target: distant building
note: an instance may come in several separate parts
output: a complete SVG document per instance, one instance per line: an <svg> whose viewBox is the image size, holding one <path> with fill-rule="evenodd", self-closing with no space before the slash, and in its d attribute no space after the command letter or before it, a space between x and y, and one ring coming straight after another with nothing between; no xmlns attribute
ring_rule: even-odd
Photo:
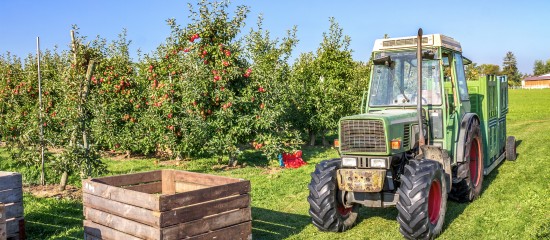
<svg viewBox="0 0 550 240"><path fill-rule="evenodd" d="M522 87L525 88L550 88L550 73L548 74L547 74L539 76L528 77L522 80Z"/></svg>

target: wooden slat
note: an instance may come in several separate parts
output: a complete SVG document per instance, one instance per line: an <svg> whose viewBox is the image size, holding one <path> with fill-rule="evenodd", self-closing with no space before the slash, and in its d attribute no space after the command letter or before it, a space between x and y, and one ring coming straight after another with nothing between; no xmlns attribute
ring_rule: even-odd
<svg viewBox="0 0 550 240"><path fill-rule="evenodd" d="M140 173L129 174L113 176L98 178L93 179L93 181L101 182L102 183L113 186L121 186L132 185L142 183L153 182L161 180L162 170L153 171Z"/></svg>
<svg viewBox="0 0 550 240"><path fill-rule="evenodd" d="M85 233L87 233L100 239L114 239L135 240L140 240L140 238L121 232L111 228L106 227L102 225L86 220L84 220L84 229Z"/></svg>
<svg viewBox="0 0 550 240"><path fill-rule="evenodd" d="M19 234L20 224L22 224L21 221L23 221L23 218L12 218L6 220L6 228L7 236L8 238L16 236L20 235Z"/></svg>
<svg viewBox="0 0 550 240"><path fill-rule="evenodd" d="M174 178L175 172L174 170L162 170L162 193L165 194L174 194L175 192L175 182Z"/></svg>
<svg viewBox="0 0 550 240"><path fill-rule="evenodd" d="M230 226L246 222L251 220L251 211L250 207L233 211L227 212L214 215L198 220L190 222L184 223L179 224L172 227L162 229L162 239L167 240L175 240L198 235Z"/></svg>
<svg viewBox="0 0 550 240"><path fill-rule="evenodd" d="M130 205L152 210L159 210L159 196L154 195L150 194L117 187L111 186L101 183L90 180L83 180L82 184L83 188L83 193L87 193L92 195L99 196L103 198L112 200Z"/></svg>
<svg viewBox="0 0 550 240"><path fill-rule="evenodd" d="M20 173L10 172L1 172L0 170L0 191L16 188L21 188L22 186L22 176Z"/></svg>
<svg viewBox="0 0 550 240"><path fill-rule="evenodd" d="M241 181L241 179L232 178L228 177L206 174L184 171L174 171L174 181L187 182L196 183L204 185L209 185L213 186L226 184Z"/></svg>
<svg viewBox="0 0 550 240"><path fill-rule="evenodd" d="M115 215L139 222L150 226L154 226L159 227L160 223L159 212L157 212L143 208L134 206L119 202L100 197L86 193L83 193L83 204L84 206L96 209Z"/></svg>
<svg viewBox="0 0 550 240"><path fill-rule="evenodd" d="M19 202L15 203L3 204L5 205L4 209L4 217L5 219L14 218L23 217L23 212L24 214L23 208L23 204L22 202Z"/></svg>
<svg viewBox="0 0 550 240"><path fill-rule="evenodd" d="M252 226L251 222L246 222L241 224L225 228L215 231L207 233L197 236L185 239L194 240L205 240L220 239L243 240L252 240Z"/></svg>
<svg viewBox="0 0 550 240"><path fill-rule="evenodd" d="M175 182L175 193L179 193L192 191L210 187L212 187L208 185L204 185L195 183L185 182Z"/></svg>
<svg viewBox="0 0 550 240"><path fill-rule="evenodd" d="M164 195L160 196L160 207L161 211L165 211L176 208L213 200L231 196L244 194L250 192L250 181L240 181L220 186L215 186L211 187L188 192L173 194L175 195Z"/></svg>
<svg viewBox="0 0 550 240"><path fill-rule="evenodd" d="M124 189L126 189L140 192L145 193L152 194L157 193L161 193L162 191L162 182L158 181L160 182L144 183L146 184L135 185L124 187Z"/></svg>
<svg viewBox="0 0 550 240"><path fill-rule="evenodd" d="M143 224L133 221L111 214L95 209L88 207L84 207L84 213L85 219L93 222L116 230L122 232L141 238L148 239L161 239L160 236L161 236L160 229L156 228Z"/></svg>
<svg viewBox="0 0 550 240"><path fill-rule="evenodd" d="M4 204L0 203L0 240L6 240L7 236L7 229L6 220L5 209Z"/></svg>
<svg viewBox="0 0 550 240"><path fill-rule="evenodd" d="M215 214L232 210L249 207L250 199L249 194L245 194L232 197L221 199L214 201L198 204L187 207L179 208L172 210L160 213L160 226L165 227L181 223L197 220L204 217Z"/></svg>
<svg viewBox="0 0 550 240"><path fill-rule="evenodd" d="M4 203L21 202L22 200L23 193L22 192L22 188L14 188L16 189L12 189L1 191L0 192L0 202Z"/></svg>

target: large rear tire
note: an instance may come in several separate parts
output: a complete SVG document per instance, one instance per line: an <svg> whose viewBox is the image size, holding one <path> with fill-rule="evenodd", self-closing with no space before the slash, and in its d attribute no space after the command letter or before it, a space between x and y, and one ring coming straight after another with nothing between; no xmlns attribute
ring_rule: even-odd
<svg viewBox="0 0 550 240"><path fill-rule="evenodd" d="M338 232L342 232L350 228L355 224L357 217L357 213L359 206L355 204L351 206L346 206L338 200L340 195L337 185L336 170L340 168L341 161L340 159L324 160L317 165L315 170L311 175L311 181L308 187L310 192L308 197L308 201L310 205L309 213L312 218L312 224L322 231Z"/></svg>
<svg viewBox="0 0 550 240"><path fill-rule="evenodd" d="M466 177L458 181L453 181L452 188L449 197L458 202L470 202L476 199L480 196L484 177L483 144L482 142L480 126L478 121L474 120L468 132L468 138L464 146L464 160L458 168L462 168L466 170Z"/></svg>
<svg viewBox="0 0 550 240"><path fill-rule="evenodd" d="M508 136L507 138L505 152L506 150L506 159L510 161L515 161L517 157L516 148L516 140L514 136Z"/></svg>
<svg viewBox="0 0 550 240"><path fill-rule="evenodd" d="M397 220L400 225L400 231L405 238L410 239L433 239L441 233L443 226L447 205L447 188L444 171L442 165L438 162L430 160L410 160L408 165L405 166L404 172L401 176L401 184L398 190L399 200L397 204L398 214Z"/></svg>

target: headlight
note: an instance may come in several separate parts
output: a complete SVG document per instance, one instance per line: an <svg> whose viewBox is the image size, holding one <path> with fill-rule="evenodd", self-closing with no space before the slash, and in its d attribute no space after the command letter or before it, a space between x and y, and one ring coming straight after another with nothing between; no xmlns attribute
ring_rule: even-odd
<svg viewBox="0 0 550 240"><path fill-rule="evenodd" d="M357 162L356 158L353 158L345 157L343 158L342 159L342 166L351 167L355 167L357 166Z"/></svg>
<svg viewBox="0 0 550 240"><path fill-rule="evenodd" d="M370 160L370 167L373 168L386 168L386 159L383 159L373 158L371 159Z"/></svg>

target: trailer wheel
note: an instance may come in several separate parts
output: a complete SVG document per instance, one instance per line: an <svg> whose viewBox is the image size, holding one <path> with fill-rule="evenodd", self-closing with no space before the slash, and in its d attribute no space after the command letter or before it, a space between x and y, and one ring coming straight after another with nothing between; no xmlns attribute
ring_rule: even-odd
<svg viewBox="0 0 550 240"><path fill-rule="evenodd" d="M400 225L400 231L405 238L410 239L433 239L441 233L443 226L447 205L447 190L444 171L442 165L438 162L430 160L411 160L405 167L404 173L401 176L401 184L398 190L399 200L397 204L398 214L397 219Z"/></svg>
<svg viewBox="0 0 550 240"><path fill-rule="evenodd" d="M468 134L468 138L464 146L465 158L463 162L458 168L466 171L466 177L457 182L453 181L452 188L449 197L458 202L468 202L477 199L481 193L484 174L483 147L482 143L480 126L478 121L474 121L470 127Z"/></svg>
<svg viewBox="0 0 550 240"><path fill-rule="evenodd" d="M356 203L351 206L346 206L338 200L339 192L337 185L336 170L340 168L341 161L340 159L324 160L317 165L315 170L311 175L311 181L308 187L310 191L308 198L308 200L310 207L309 213L312 218L312 222L320 231L342 232L352 227L355 223L357 218L357 214L359 206Z"/></svg>
<svg viewBox="0 0 550 240"><path fill-rule="evenodd" d="M515 161L517 157L516 148L516 140L514 136L509 136L507 137L506 146L506 150L505 148L506 154L506 159L510 161Z"/></svg>

